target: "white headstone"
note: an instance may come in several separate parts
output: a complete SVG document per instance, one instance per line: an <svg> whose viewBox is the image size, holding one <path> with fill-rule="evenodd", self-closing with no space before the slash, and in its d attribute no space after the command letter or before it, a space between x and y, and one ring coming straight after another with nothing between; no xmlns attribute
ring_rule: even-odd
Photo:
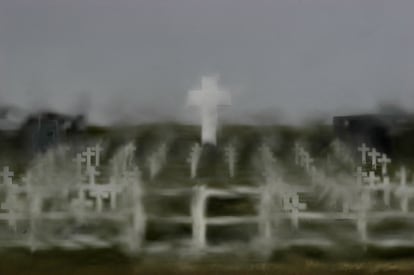
<svg viewBox="0 0 414 275"><path fill-rule="evenodd" d="M231 105L231 98L229 92L224 90L218 86L218 81L216 77L202 77L200 90L196 90L190 91L187 100L187 104L190 106L194 106L200 108L202 131L201 139L203 144L208 143L215 145L216 143L216 133L218 125L218 107L221 105Z"/></svg>

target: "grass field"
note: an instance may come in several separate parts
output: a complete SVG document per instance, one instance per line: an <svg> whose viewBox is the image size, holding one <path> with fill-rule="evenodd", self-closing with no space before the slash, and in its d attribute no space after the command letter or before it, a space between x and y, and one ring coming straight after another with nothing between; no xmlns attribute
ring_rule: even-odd
<svg viewBox="0 0 414 275"><path fill-rule="evenodd" d="M161 258L144 259L127 257L121 253L114 250L97 250L77 252L50 251L32 254L26 251L12 250L0 254L0 274L4 275L27 274L45 275L49 274L72 275L99 275L114 274L121 275L136 274L414 274L414 262L412 258L395 260L377 259L369 259L362 261L327 261L293 253L286 254L281 259L270 262L266 262L227 257L219 259L192 261L176 260Z"/></svg>

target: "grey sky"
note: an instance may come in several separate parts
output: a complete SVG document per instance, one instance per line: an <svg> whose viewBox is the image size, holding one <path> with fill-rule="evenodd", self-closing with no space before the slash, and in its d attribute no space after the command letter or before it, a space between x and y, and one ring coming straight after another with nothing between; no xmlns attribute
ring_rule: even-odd
<svg viewBox="0 0 414 275"><path fill-rule="evenodd" d="M49 107L68 112L89 107L92 121L109 122L125 116L139 121L173 119L187 119L184 105L187 91L193 88L204 74L219 74L222 85L232 91L234 106L225 112L226 119L233 120L240 115L240 120L249 121L276 116L282 109L285 118L294 119L303 118L310 114L342 112L353 110L373 109L379 101L392 100L414 110L414 0L169 0L0 0L0 98L3 102L38 108ZM91 94L92 104L88 105L86 94Z"/></svg>

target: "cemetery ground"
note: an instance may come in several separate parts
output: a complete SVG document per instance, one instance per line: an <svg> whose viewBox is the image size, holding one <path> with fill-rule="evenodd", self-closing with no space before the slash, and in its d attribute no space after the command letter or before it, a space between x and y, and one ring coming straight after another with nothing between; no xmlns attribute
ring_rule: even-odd
<svg viewBox="0 0 414 275"><path fill-rule="evenodd" d="M16 248L0 248L0 274L208 274L222 273L227 274L360 274L414 274L414 248L382 249L370 245L363 247L339 238L339 244L333 249L326 250L320 247L298 245L273 251L265 260L243 246L236 246L228 252L208 255L204 257L185 256L181 253L170 252L155 254L145 253L134 255L125 253L118 247L99 249L88 248L71 251L51 247L47 249L32 252L28 249ZM90 129L84 137L84 142L92 144L99 140L104 142L106 149L102 157L102 168L108 167L110 158L120 146L132 140L137 146L135 156L142 173L144 187L149 189L176 188L191 188L200 183L210 188L224 188L236 185L257 187L262 179L254 172L254 155L262 143L268 144L277 158L285 163L292 163L294 143L298 140L308 140L308 149L313 157L324 158L333 139L331 129L326 126L318 126L301 129L290 127L265 127L227 126L219 131L218 147L205 146L198 168L196 180L191 178L188 160L189 148L199 140L198 127L180 126L172 125L148 125L135 128L113 129ZM191 197L185 195L176 197L162 197L149 193L144 199L145 210L159 216L190 216ZM257 210L257 199L244 198L211 198L206 209L208 216L245 216L254 215ZM166 223L148 220L145 238L146 242L170 242L174 243L174 239L191 238L191 225ZM209 226L207 234L209 244L249 242L251 237L257 235L257 225L234 225L226 229ZM2 155L1 166L9 165L17 177L25 171L28 161L18 153L18 147L10 146L4 149L10 152ZM230 179L224 156L224 147L231 143L237 146L238 158L235 176ZM160 171L151 172L150 156L161 148L163 144L168 144L168 160ZM305 172L292 164L286 166L286 181L308 184L308 178ZM323 235L337 237L335 230L339 225L335 223L322 226L300 221L301 229L314 229ZM386 223L385 231L399 230L400 223ZM297 233L288 220L285 227L289 229L289 235ZM318 209L320 201L310 201L309 205ZM398 166L398 159L393 160L393 165ZM398 168L392 166L388 168L393 172ZM101 177L106 175L103 168ZM410 163L404 158L404 164ZM109 233L112 229L108 226Z"/></svg>
<svg viewBox="0 0 414 275"><path fill-rule="evenodd" d="M114 249L105 249L103 250L84 250L76 252L59 251L51 251L31 253L26 250L10 250L0 252L0 274L8 275L21 274L46 275L50 274L71 275L99 275L114 274L118 275L153 274L287 274L408 274L414 274L414 262L412 258L405 258L398 254L388 254L374 253L362 260L339 260L325 259L315 251L306 253L306 250L286 251L269 261L264 261L228 256L223 256L191 261L174 258L150 258L130 257Z"/></svg>

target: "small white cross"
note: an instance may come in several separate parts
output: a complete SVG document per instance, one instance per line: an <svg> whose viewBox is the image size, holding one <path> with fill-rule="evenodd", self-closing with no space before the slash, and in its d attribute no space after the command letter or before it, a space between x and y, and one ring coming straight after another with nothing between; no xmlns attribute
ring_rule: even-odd
<svg viewBox="0 0 414 275"><path fill-rule="evenodd" d="M361 154L362 158L362 163L365 164L366 162L366 155L370 150L371 149L367 147L365 143L363 143L361 147L358 147L358 151L360 151L362 155Z"/></svg>
<svg viewBox="0 0 414 275"><path fill-rule="evenodd" d="M95 154L94 149L89 147L82 153L82 156L86 157L86 163L87 169L92 166L92 158Z"/></svg>
<svg viewBox="0 0 414 275"><path fill-rule="evenodd" d="M372 165L375 170L377 162L377 156L378 158L381 154L382 153L378 152L374 147L368 154L369 157L371 157Z"/></svg>
<svg viewBox="0 0 414 275"><path fill-rule="evenodd" d="M101 156L101 152L103 152L103 148L99 145L101 144L96 144L93 148L93 149L95 153L95 166L99 166L100 164Z"/></svg>
<svg viewBox="0 0 414 275"><path fill-rule="evenodd" d="M387 173L387 168L388 164L392 163L391 162L391 159L388 158L386 154L382 154L382 157L378 159L378 163L382 164L381 165L382 175L386 175Z"/></svg>

